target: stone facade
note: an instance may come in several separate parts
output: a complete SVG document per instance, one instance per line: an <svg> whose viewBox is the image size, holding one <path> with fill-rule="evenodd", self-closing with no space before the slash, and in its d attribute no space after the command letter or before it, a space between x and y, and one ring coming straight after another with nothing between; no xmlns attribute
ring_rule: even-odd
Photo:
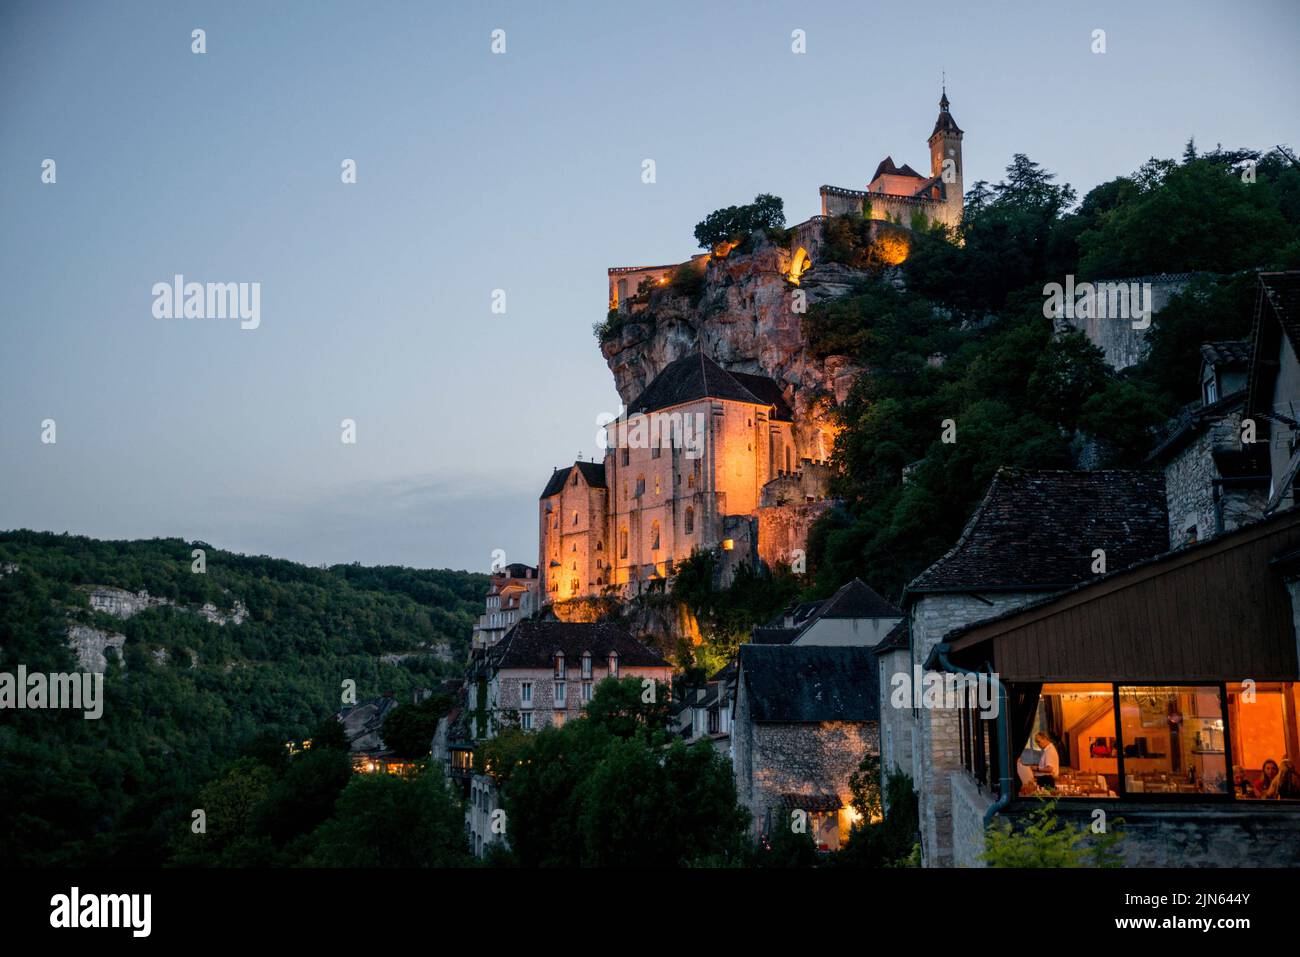
<svg viewBox="0 0 1300 957"><path fill-rule="evenodd" d="M519 668L501 669L492 674L487 683L487 707L491 715L489 737L502 727L508 715L526 730L539 730L548 726L558 726L581 716L582 710L599 682L609 677L633 677L652 680L666 686L661 693L670 693L672 667L617 666L612 672L608 660L593 660L589 671L584 678L582 661L565 661L564 678L557 677L554 668Z"/></svg>
<svg viewBox="0 0 1300 957"><path fill-rule="evenodd" d="M951 867L953 861L953 835L951 774L962 770L957 711L941 708L916 710L908 708L915 728L911 774L918 797L922 844L922 858L925 866ZM960 627L993 617L1042 597L1042 591L986 594L925 594L918 597L911 609L912 654L910 665L923 665L933 648L950 632ZM882 716L891 706L888 693L892 676L881 672Z"/></svg>
<svg viewBox="0 0 1300 957"><path fill-rule="evenodd" d="M1235 411L1210 424L1185 447L1169 460L1165 468L1166 495L1168 504L1170 547L1174 548L1230 531L1263 516L1269 491L1261 485L1225 484L1215 460L1215 451L1240 449L1241 413Z"/></svg>
<svg viewBox="0 0 1300 957"><path fill-rule="evenodd" d="M567 471L558 490L552 495L544 495L539 502L539 587L543 602L599 593L609 582L610 548L607 491L603 483L593 484L592 471L575 466Z"/></svg>
<svg viewBox="0 0 1300 957"><path fill-rule="evenodd" d="M1118 371L1134 366L1142 359L1146 339L1151 327L1135 328L1133 319L1102 317L1061 316L1055 320L1057 331L1081 331L1089 341L1103 351L1105 360L1111 367ZM1112 283L1127 286L1134 284L1150 284L1152 319L1151 326L1156 322L1154 318L1173 296L1181 292L1196 274L1190 273L1178 273L1110 280L1099 280L1096 285Z"/></svg>
<svg viewBox="0 0 1300 957"><path fill-rule="evenodd" d="M867 754L879 755L879 730L876 722L754 723L749 712L747 695L742 690L737 694L736 715L732 728L732 746L737 785L737 800L752 814L752 833L756 839L785 824L787 811L781 797L786 794L816 795L829 794L838 797L847 810L852 797L847 782ZM852 816L841 810L840 835L847 835Z"/></svg>

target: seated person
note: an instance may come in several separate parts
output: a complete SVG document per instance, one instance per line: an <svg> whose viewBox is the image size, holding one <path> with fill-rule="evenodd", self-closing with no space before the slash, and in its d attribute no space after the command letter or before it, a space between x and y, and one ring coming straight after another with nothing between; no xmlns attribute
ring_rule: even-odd
<svg viewBox="0 0 1300 957"><path fill-rule="evenodd" d="M1272 781L1264 796L1267 798L1276 800L1280 799L1293 800L1300 798L1300 775L1296 771L1290 758L1282 758L1280 771Z"/></svg>
<svg viewBox="0 0 1300 957"><path fill-rule="evenodd" d="M1262 797L1269 797L1269 792L1275 779L1276 779L1279 773L1279 768L1277 762L1270 758L1263 761L1261 780L1256 788Z"/></svg>
<svg viewBox="0 0 1300 957"><path fill-rule="evenodd" d="M1247 775L1243 767L1236 764L1233 768L1233 790L1238 798L1257 799L1260 795Z"/></svg>

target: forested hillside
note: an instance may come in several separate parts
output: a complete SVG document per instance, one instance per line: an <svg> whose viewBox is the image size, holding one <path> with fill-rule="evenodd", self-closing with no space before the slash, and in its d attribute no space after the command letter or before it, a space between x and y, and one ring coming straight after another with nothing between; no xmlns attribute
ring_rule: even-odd
<svg viewBox="0 0 1300 957"><path fill-rule="evenodd" d="M157 864L167 858L166 842L188 821L193 792L239 755L263 753L305 736L340 707L342 681L355 680L359 700L390 691L408 699L412 691L458 674L487 584L486 576L463 572L355 565L315 568L273 558L244 556L176 539L113 542L17 530L0 533L0 671L72 671L78 666L66 635L71 624L125 637L120 661L108 651L103 718L86 721L78 711L3 711L0 724L0 864ZM102 586L169 600L123 617L91 609L89 593ZM205 550L206 571L193 572L193 549ZM239 624L230 618L239 603L247 610ZM205 602L217 607L215 616L200 613Z"/></svg>

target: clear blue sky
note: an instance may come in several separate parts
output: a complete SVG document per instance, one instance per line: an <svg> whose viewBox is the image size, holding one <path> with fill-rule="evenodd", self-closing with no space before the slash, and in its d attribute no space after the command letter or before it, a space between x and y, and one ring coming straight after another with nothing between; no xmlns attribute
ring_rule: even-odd
<svg viewBox="0 0 1300 957"><path fill-rule="evenodd" d="M553 467L595 453L596 416L618 401L590 327L605 314L607 266L680 260L693 253L692 226L710 210L774 191L795 223L818 211L819 184L861 187L885 153L922 169L944 70L954 116L965 131L966 182L997 179L1013 152L1025 152L1083 192L1156 156L1178 156L1190 135L1203 147L1297 145L1300 8L1295 2L1046 4L1032 3L545 3L3 3L0 16L0 524L112 537L172 535L310 562L356 561L485 569L496 547L513 560L536 561L536 499ZM261 282L261 328L245 332L232 322L153 319L151 286L178 273L194 280ZM341 419L357 420L357 445L340 442ZM340 183L340 162L357 160L358 184ZM190 53L192 29L207 30L207 54ZM507 54L489 52L492 29L506 29ZM1092 29L1107 30L1107 54L1090 53ZM507 314L489 311L492 289L507 290ZM57 421L57 445L40 443L44 418ZM790 53L793 29L807 31L807 54ZM40 183L43 159L57 161L57 184ZM641 183L642 159L656 160L658 183Z"/></svg>

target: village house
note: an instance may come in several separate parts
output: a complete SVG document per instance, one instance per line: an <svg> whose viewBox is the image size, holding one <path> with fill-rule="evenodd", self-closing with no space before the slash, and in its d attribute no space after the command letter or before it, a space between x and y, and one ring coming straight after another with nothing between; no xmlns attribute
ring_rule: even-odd
<svg viewBox="0 0 1300 957"><path fill-rule="evenodd" d="M762 842L777 830L801 821L821 850L837 850L859 818L852 807L849 780L867 755L879 755L879 704L874 660L868 647L847 645L835 646L758 645L750 643L739 649L732 733L733 760L737 799L752 814L753 836Z"/></svg>
<svg viewBox="0 0 1300 957"><path fill-rule="evenodd" d="M895 740L911 739L910 761L922 808L923 861L930 866L979 865L987 828L999 817L1015 823L1036 806L1039 794L1058 798L1058 814L1076 823L1093 824L1098 810L1124 821L1120 852L1128 866L1295 866L1300 860L1300 791L1285 772L1299 760L1297 624L1300 616L1300 511L1293 509L1297 457L1291 438L1300 397L1300 273L1261 274L1241 424L1256 423L1255 441L1268 451L1267 499L1261 517L1222 524L1209 513L1205 535L1167 537L1159 553L1134 558L1133 551L1161 540L1147 511L1151 489L1136 488L1130 511L1130 548L1062 590L1072 563L1085 564L1095 535L1075 509L1033 532L1009 509L990 516L991 490L956 549L908 586L908 633L890 632L880 650L882 687L903 664L958 674L979 673L998 689L1001 706L994 715L970 706L891 710L885 717ZM973 616L926 617L924 607L935 587L951 587L949 562L982 533L992 542L1002 538L1002 547L983 556L990 566L1026 568L1058 583L1052 594L1031 595ZM1222 388L1240 383L1238 348L1203 350L1204 409L1223 402ZM1218 462L1255 461L1247 428L1238 433L1239 449L1220 436ZM1198 501L1213 503L1213 484L1225 476L1218 466L1200 472L1209 486ZM1057 753L1054 773L1042 774L1038 757L1049 744ZM1182 524L1185 498L1170 497L1171 522ZM902 765L902 747L891 750L886 727L886 760ZM973 582L987 588L999 582L968 567ZM1074 548L1052 537L1073 527Z"/></svg>
<svg viewBox="0 0 1300 957"><path fill-rule="evenodd" d="M471 688L470 710L478 708L478 687L487 695L482 707L488 717L481 736L492 737L504 727L517 727L526 731L557 726L580 716L584 706L590 701L596 684L605 679L633 677L664 685L664 695L671 689L672 666L656 652L634 639L626 630L614 624L568 622L553 620L527 620L516 625L497 645L486 653L481 666L482 682Z"/></svg>
<svg viewBox="0 0 1300 957"><path fill-rule="evenodd" d="M1241 430L1251 349L1250 341L1218 341L1201 345L1201 398L1182 410L1148 459L1148 464L1164 468L1171 548L1192 543L1234 529L1263 515L1269 492L1268 452L1266 443L1242 444Z"/></svg>
<svg viewBox="0 0 1300 957"><path fill-rule="evenodd" d="M915 684L934 647L955 629L1011 610L1099 576L1095 569L1125 567L1168 548L1163 475L1157 472L1107 470L1092 472L1002 469L998 472L954 547L906 586L902 602L907 626L906 645L896 632L885 635L887 648L875 657L880 667L882 774L896 767L911 776L918 794L924 862L931 867L951 865L951 774L961 766L960 736L955 711L911 706L895 707L890 699L899 683Z"/></svg>
<svg viewBox="0 0 1300 957"><path fill-rule="evenodd" d="M876 646L902 618L902 611L879 595L858 577L840 587L828 600L795 604L765 626L753 629L752 642L759 644Z"/></svg>
<svg viewBox="0 0 1300 957"><path fill-rule="evenodd" d="M471 650L492 647L517 622L533 614L539 607L539 581L537 568L521 563L511 563L494 570L490 579L484 614L480 616L473 628Z"/></svg>

